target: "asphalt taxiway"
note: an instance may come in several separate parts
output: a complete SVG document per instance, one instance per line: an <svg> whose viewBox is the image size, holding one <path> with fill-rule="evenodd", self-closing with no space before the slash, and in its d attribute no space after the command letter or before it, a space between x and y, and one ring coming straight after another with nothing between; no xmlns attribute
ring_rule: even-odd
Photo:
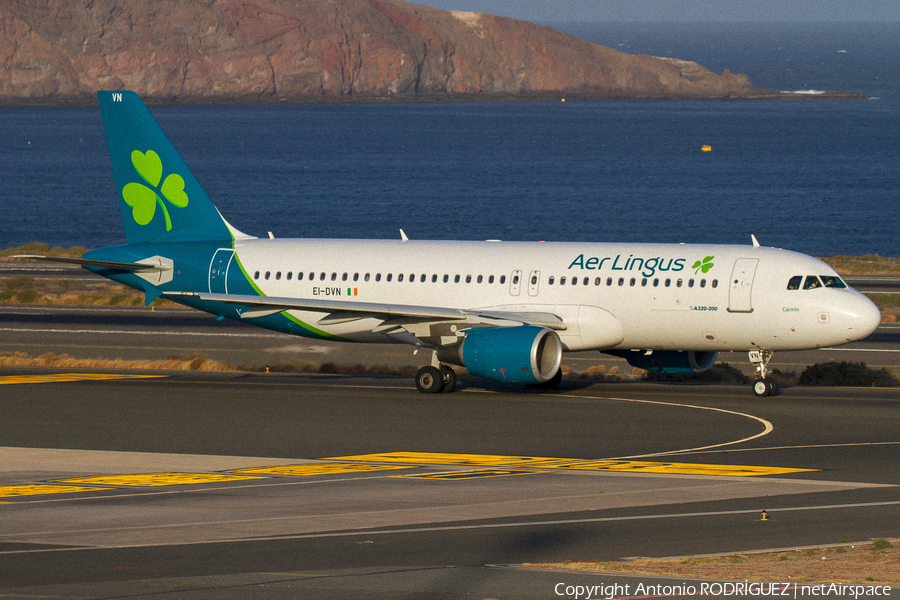
<svg viewBox="0 0 900 600"><path fill-rule="evenodd" d="M420 395L406 378L271 374L111 372L0 368L0 465L0 588L5 594L74 597L315 598L554 598L554 584L572 577L511 568L517 563L726 552L896 536L900 513L900 473L897 469L899 391L878 389L789 388L773 398L754 398L744 387L566 383L555 392L520 391L463 378L460 392L433 397Z"/></svg>

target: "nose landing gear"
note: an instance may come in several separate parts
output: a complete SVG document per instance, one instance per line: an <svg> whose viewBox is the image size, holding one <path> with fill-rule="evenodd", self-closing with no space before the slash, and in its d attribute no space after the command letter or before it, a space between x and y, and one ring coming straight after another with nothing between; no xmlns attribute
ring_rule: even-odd
<svg viewBox="0 0 900 600"><path fill-rule="evenodd" d="M759 397L771 396L777 392L777 385L772 381L766 379L768 363L774 354L771 350L760 349L760 350L749 352L749 358L751 363L756 364L757 375L753 382L752 387L754 394Z"/></svg>

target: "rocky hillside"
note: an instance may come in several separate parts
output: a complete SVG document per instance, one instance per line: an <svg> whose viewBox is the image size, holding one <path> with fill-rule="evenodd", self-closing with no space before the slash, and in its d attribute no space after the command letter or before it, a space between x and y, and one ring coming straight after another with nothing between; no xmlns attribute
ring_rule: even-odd
<svg viewBox="0 0 900 600"><path fill-rule="evenodd" d="M153 101L317 101L346 98L537 97L560 95L597 98L743 98L772 95L769 91L756 88L743 75L715 74L694 62L626 54L578 39L548 27L484 14L445 11L394 0L71 0L4 0L0 5L0 103L43 102L93 103L98 89L130 89Z"/></svg>

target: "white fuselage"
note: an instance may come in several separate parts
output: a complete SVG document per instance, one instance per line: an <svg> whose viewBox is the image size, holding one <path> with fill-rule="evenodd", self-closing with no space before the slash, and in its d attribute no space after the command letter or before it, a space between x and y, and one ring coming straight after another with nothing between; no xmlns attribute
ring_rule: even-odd
<svg viewBox="0 0 900 600"><path fill-rule="evenodd" d="M339 240L237 239L234 248L241 265L262 294L270 297L335 300L370 303L555 314L566 324L558 333L566 350L638 349L715 351L732 350L797 350L842 344L868 336L880 323L880 312L869 299L849 288L820 286L812 289L788 289L789 281L797 276L838 277L833 269L820 260L790 251L752 246L642 244ZM337 322L322 321L329 313L294 309L290 314L325 335L353 341L420 343L416 325L408 325L401 331L384 327L384 318L365 315ZM460 324L437 343L450 343ZM433 336L425 345L436 345Z"/></svg>

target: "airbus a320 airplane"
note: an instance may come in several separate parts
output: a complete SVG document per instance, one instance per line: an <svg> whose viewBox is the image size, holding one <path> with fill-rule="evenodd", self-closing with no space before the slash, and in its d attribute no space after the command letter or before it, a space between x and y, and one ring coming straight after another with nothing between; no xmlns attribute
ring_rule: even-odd
<svg viewBox="0 0 900 600"><path fill-rule="evenodd" d="M719 245L422 241L377 240L259 239L239 232L222 217L139 97L129 91L100 91L98 96L128 244L92 250L82 259L46 259L77 263L100 275L144 292L147 304L159 296L223 317L294 335L347 342L404 343L432 351L431 364L416 372L416 387L425 394L453 390L457 378L450 365L463 366L472 374L500 382L552 386L561 380L561 352L595 350L623 358L637 368L670 373L700 372L713 366L719 351L749 351L758 373L752 389L760 397L774 392L766 367L774 351L812 349L861 340L880 324L881 313L868 298L849 288L831 267L809 256L768 247Z"/></svg>

